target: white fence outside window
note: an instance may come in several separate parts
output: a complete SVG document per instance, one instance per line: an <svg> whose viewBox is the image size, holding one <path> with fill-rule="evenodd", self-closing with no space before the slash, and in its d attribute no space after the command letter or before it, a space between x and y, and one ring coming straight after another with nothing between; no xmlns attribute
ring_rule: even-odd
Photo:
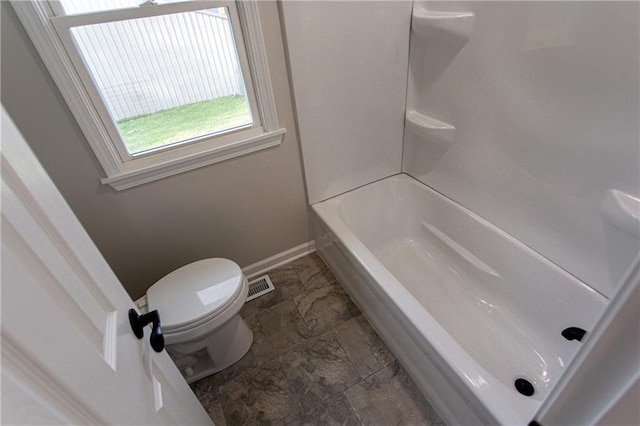
<svg viewBox="0 0 640 426"><path fill-rule="evenodd" d="M95 81L114 120L118 121L183 105L228 96L245 94L241 70L238 64L230 22L226 16L206 11L192 13L161 16L162 26L159 21L140 19L73 28L74 38ZM170 34L165 28L172 28Z"/></svg>

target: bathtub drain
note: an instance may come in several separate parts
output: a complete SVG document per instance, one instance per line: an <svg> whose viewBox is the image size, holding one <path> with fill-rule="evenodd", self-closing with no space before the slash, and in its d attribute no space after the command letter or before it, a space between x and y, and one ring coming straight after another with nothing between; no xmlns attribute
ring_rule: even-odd
<svg viewBox="0 0 640 426"><path fill-rule="evenodd" d="M517 391L523 395L528 396L532 396L534 393L534 388L530 381L520 378L515 380L515 387Z"/></svg>

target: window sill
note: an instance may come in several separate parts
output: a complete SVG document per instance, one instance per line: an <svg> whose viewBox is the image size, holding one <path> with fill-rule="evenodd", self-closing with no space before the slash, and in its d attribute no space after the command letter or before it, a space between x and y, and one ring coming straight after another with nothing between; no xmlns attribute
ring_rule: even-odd
<svg viewBox="0 0 640 426"><path fill-rule="evenodd" d="M107 184L119 191L198 168L268 148L280 145L287 129L281 128L276 130L268 132L262 134L202 151L195 154L148 166L141 169L126 171L101 179L102 184Z"/></svg>

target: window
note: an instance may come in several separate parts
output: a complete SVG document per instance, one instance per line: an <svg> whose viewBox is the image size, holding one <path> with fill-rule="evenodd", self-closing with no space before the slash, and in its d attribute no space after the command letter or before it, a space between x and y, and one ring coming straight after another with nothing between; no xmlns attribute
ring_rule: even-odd
<svg viewBox="0 0 640 426"><path fill-rule="evenodd" d="M256 3L252 1L77 0L41 1L31 2L15 1L13 5L87 137L107 176L101 180L117 189L123 189L279 144L286 130L278 126Z"/></svg>

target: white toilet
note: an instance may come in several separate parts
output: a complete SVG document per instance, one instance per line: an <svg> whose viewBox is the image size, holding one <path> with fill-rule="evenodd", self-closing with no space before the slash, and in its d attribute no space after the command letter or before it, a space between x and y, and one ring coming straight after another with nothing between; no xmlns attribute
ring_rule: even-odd
<svg viewBox="0 0 640 426"><path fill-rule="evenodd" d="M242 358L250 348L253 340L252 332L238 313L245 302L248 291L248 282L238 265L229 260L218 258L200 260L182 267L165 276L147 290L147 303L149 311L158 310L167 351L189 383L217 372L233 364Z"/></svg>

